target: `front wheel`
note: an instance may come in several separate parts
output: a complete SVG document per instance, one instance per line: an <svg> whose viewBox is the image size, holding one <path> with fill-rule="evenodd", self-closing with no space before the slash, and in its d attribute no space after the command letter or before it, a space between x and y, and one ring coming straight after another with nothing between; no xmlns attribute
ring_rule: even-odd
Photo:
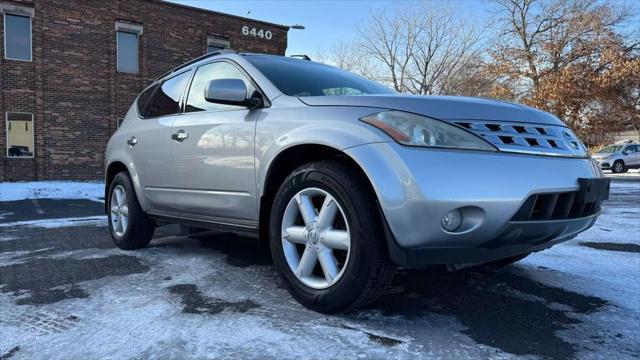
<svg viewBox="0 0 640 360"><path fill-rule="evenodd" d="M356 170L339 162L321 161L302 166L289 175L282 185L274 201L270 222L270 244L275 267L280 273L290 292L297 300L310 309L327 313L345 312L367 305L381 295L392 279L394 269L388 258L383 230L374 195L364 177Z"/></svg>
<svg viewBox="0 0 640 360"><path fill-rule="evenodd" d="M621 173L625 172L625 167L624 163L620 160L616 160L618 161L615 161L612 168L612 172L615 173Z"/></svg>

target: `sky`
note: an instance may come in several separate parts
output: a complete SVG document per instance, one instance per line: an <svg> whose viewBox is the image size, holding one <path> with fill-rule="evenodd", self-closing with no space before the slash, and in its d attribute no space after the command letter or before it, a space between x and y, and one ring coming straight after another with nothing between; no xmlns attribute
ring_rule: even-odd
<svg viewBox="0 0 640 360"><path fill-rule="evenodd" d="M377 0L353 0L297 1L293 0L277 1L231 0L170 0L173 2L274 23L287 25L300 24L306 26L304 30L290 30L288 36L288 44L287 55L294 55L305 54L311 56L324 49L328 49L341 40L348 42L356 35L354 29L356 24L362 23L370 12L379 9L390 9L396 6L409 5L411 1L403 0L399 1ZM487 1L483 0L465 0L456 2L456 6L461 9L462 15L475 18L487 16L489 8Z"/></svg>

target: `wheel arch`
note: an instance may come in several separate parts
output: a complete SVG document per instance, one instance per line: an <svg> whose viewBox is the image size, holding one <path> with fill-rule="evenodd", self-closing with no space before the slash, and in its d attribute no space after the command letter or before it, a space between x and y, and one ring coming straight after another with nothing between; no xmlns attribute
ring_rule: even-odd
<svg viewBox="0 0 640 360"><path fill-rule="evenodd" d="M105 171L105 190L104 197L105 207L105 211L108 211L107 207L108 193L110 185L115 175L121 172L126 172L129 176L132 182L138 201L143 209L146 209L144 198L142 195L139 182L135 171L130 168L124 161L114 159L114 160L110 162Z"/></svg>
<svg viewBox="0 0 640 360"><path fill-rule="evenodd" d="M105 174L104 202L105 212L108 211L108 194L111 183L116 174L123 171L129 173L129 172L125 164L119 161L114 161L108 165Z"/></svg>
<svg viewBox="0 0 640 360"><path fill-rule="evenodd" d="M301 166L308 163L323 160L332 160L341 162L351 167L367 180L371 194L377 198L376 193L370 180L359 164L350 156L344 152L334 147L325 144L309 143L294 145L283 150L275 156L269 165L260 188L259 189L259 220L260 238L263 240L268 240L269 223L269 216L275 195L284 180L292 171Z"/></svg>

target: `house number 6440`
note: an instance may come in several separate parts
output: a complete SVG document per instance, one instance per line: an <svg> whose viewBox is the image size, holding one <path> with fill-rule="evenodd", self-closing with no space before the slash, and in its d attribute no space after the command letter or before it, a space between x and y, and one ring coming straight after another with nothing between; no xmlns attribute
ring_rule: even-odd
<svg viewBox="0 0 640 360"><path fill-rule="evenodd" d="M242 34L246 36L250 36L262 38L269 40L273 39L272 38L272 34L271 31L262 29L258 29L254 27L250 28L249 26L243 26L242 29Z"/></svg>

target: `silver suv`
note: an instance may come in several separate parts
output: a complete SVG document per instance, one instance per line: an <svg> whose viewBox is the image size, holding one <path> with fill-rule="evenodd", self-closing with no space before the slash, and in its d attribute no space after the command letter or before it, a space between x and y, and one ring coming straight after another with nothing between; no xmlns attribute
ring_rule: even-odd
<svg viewBox="0 0 640 360"><path fill-rule="evenodd" d="M521 105L476 98L402 95L346 71L305 60L266 55L223 52L204 56L177 68L157 80L139 95L118 131L111 138L106 151L106 203L111 235L121 249L136 249L148 245L157 224L170 223L249 234L269 242L274 265L295 298L309 308L324 312L344 312L366 305L378 297L392 279L395 266L414 267L445 265L452 269L478 264L508 264L572 238L593 225L600 212L601 201L607 199L609 182L578 139L556 116Z"/></svg>
<svg viewBox="0 0 640 360"><path fill-rule="evenodd" d="M622 173L634 168L640 168L640 144L634 143L623 143L625 144L609 145L603 148L594 154L593 157L600 165L603 170L610 170L614 173Z"/></svg>

